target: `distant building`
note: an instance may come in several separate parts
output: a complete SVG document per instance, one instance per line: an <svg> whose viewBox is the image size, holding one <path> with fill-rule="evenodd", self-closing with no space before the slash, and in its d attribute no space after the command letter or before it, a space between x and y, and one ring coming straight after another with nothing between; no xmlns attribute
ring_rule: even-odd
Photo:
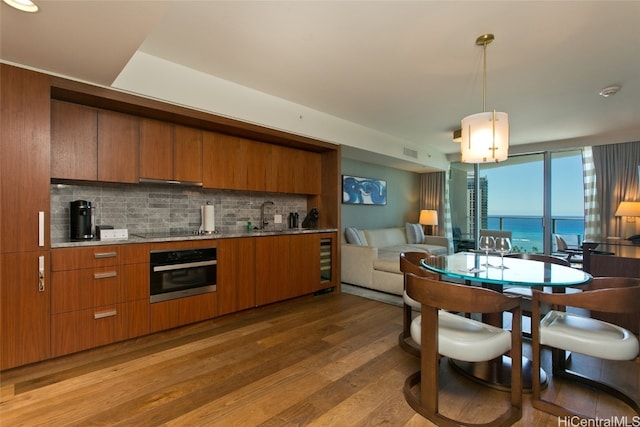
<svg viewBox="0 0 640 427"><path fill-rule="evenodd" d="M479 188L480 193L478 198L480 205L480 225L481 229L486 229L488 225L488 181L486 177L480 177ZM471 235L475 235L474 222L475 212L476 208L475 203L475 190L473 173L467 179L467 205L469 209L467 219L467 229L471 231Z"/></svg>

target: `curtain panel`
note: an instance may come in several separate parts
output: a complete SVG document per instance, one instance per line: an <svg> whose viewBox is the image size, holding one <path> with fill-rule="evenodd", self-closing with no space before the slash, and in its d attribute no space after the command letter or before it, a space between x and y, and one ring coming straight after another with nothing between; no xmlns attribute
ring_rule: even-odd
<svg viewBox="0 0 640 427"><path fill-rule="evenodd" d="M438 235L447 237L452 243L452 228L449 201L449 171L441 172L426 173L421 175L420 184L419 204L421 210L426 209L438 211L438 221L439 225L436 230ZM453 254L453 246L451 242L449 252Z"/></svg>
<svg viewBox="0 0 640 427"><path fill-rule="evenodd" d="M599 210L600 224L600 237L615 236L628 237L623 235L624 229L623 218L614 216L621 201L640 201L640 185L639 180L640 168L640 142L631 142L596 146L592 147L594 169L595 173L595 202Z"/></svg>

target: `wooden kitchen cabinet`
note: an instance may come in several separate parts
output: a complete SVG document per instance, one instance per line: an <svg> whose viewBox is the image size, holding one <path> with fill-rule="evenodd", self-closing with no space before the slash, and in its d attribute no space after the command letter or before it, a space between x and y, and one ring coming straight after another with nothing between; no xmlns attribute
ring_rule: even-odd
<svg viewBox="0 0 640 427"><path fill-rule="evenodd" d="M288 235L283 236L269 236L256 238L256 305L258 306L287 299L298 295L293 285L290 280L289 273L290 239Z"/></svg>
<svg viewBox="0 0 640 427"><path fill-rule="evenodd" d="M97 140L98 114L95 108L60 101L51 100L51 178L94 181L98 179L97 168L98 161Z"/></svg>
<svg viewBox="0 0 640 427"><path fill-rule="evenodd" d="M98 110L98 162L97 166L98 176L98 181L106 182L139 183L139 121L137 117L106 110Z"/></svg>
<svg viewBox="0 0 640 427"><path fill-rule="evenodd" d="M272 164L271 168L275 182L273 191L285 193L308 194L320 194L321 186L321 159L319 154L298 149L279 146L272 146Z"/></svg>
<svg viewBox="0 0 640 427"><path fill-rule="evenodd" d="M239 137L210 132L203 132L203 159L206 166L203 178L204 187L252 191L275 191L274 181L271 175L271 145Z"/></svg>
<svg viewBox="0 0 640 427"><path fill-rule="evenodd" d="M290 265L290 279L292 283L297 289L300 295L314 292L320 289L321 284L320 275L320 238L318 234L302 234L291 236L290 243L290 252L291 256Z"/></svg>
<svg viewBox="0 0 640 427"><path fill-rule="evenodd" d="M173 168L173 147L175 127L172 123L149 119L141 119L140 124L140 178L164 180L170 180L174 179Z"/></svg>
<svg viewBox="0 0 640 427"><path fill-rule="evenodd" d="M334 279L335 253L334 247L335 237L335 233L315 233L311 234L291 235L290 252L291 256L290 265L290 279L295 286L300 295L316 292L323 289L330 288L335 286Z"/></svg>
<svg viewBox="0 0 640 427"><path fill-rule="evenodd" d="M202 130L156 120L141 118L140 123L140 171L139 176L144 179L173 180L187 182L202 182L203 178Z"/></svg>
<svg viewBox="0 0 640 427"><path fill-rule="evenodd" d="M0 63L0 179L0 370L39 361L50 357L49 331L50 327L49 247L50 177L50 83L48 76ZM42 281L39 276L42 265Z"/></svg>
<svg viewBox="0 0 640 427"><path fill-rule="evenodd" d="M238 189L245 188L247 184L247 171L245 166L246 148L243 147L240 138L213 132L203 131L203 162L206 166L203 175L203 185L207 188L232 189Z"/></svg>
<svg viewBox="0 0 640 427"><path fill-rule="evenodd" d="M262 191L273 192L277 191L275 186L275 182L272 173L273 173L271 160L273 147L269 144L248 140L244 140L246 155L247 185L245 189L252 191Z"/></svg>
<svg viewBox="0 0 640 427"><path fill-rule="evenodd" d="M61 179L130 183L137 183L139 179L139 119L134 116L60 101L51 100L51 177Z"/></svg>
<svg viewBox="0 0 640 427"><path fill-rule="evenodd" d="M150 332L156 332L181 326L213 318L217 315L217 292L210 292L203 294L194 296L175 299L151 304L150 311Z"/></svg>
<svg viewBox="0 0 640 427"><path fill-rule="evenodd" d="M50 338L49 334L50 316L49 300L50 296L49 255L49 251L0 254L0 299L2 307L0 311L1 321L0 369L5 369L43 360L50 357ZM40 287L38 268L40 255L44 260L45 266L43 287Z"/></svg>
<svg viewBox="0 0 640 427"><path fill-rule="evenodd" d="M178 125L175 126L175 136L173 156L174 158L174 179L180 181L201 183L203 179L203 152L202 131L194 128Z"/></svg>
<svg viewBox="0 0 640 427"><path fill-rule="evenodd" d="M149 246L145 244L138 245L120 245L54 249L52 253L51 346L53 356L67 354L149 333Z"/></svg>
<svg viewBox="0 0 640 427"><path fill-rule="evenodd" d="M335 252L332 245L335 240L335 233L307 233L279 236L257 237L255 245L256 268L255 281L257 306L271 303L312 293L327 288L335 287L333 271L332 269L335 264Z"/></svg>
<svg viewBox="0 0 640 427"><path fill-rule="evenodd" d="M239 311L256 306L256 297L255 238L246 238L221 239L218 245L217 259L218 257L217 282L218 306L218 316Z"/></svg>

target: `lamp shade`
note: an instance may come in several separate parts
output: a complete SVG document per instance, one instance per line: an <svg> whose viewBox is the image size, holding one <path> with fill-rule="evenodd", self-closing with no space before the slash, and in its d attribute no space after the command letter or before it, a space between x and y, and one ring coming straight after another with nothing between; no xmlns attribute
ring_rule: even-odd
<svg viewBox="0 0 640 427"><path fill-rule="evenodd" d="M436 210L421 210L419 219L419 223L422 225L429 225L433 226L438 225L438 214Z"/></svg>
<svg viewBox="0 0 640 427"><path fill-rule="evenodd" d="M461 122L462 135L461 148L461 161L464 163L480 163L499 162L508 159L509 133L508 113L493 111L474 114L463 118Z"/></svg>
<svg viewBox="0 0 640 427"><path fill-rule="evenodd" d="M640 202L622 201L619 205L615 213L615 216L621 216L640 217Z"/></svg>

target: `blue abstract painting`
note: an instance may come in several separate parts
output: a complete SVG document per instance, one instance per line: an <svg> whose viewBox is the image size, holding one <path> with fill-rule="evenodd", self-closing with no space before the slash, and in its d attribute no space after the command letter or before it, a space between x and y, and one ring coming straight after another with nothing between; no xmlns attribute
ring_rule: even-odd
<svg viewBox="0 0 640 427"><path fill-rule="evenodd" d="M343 184L342 188L343 198L343 203L348 204L377 205L386 205L387 199L387 185L385 180L365 178L343 175Z"/></svg>

